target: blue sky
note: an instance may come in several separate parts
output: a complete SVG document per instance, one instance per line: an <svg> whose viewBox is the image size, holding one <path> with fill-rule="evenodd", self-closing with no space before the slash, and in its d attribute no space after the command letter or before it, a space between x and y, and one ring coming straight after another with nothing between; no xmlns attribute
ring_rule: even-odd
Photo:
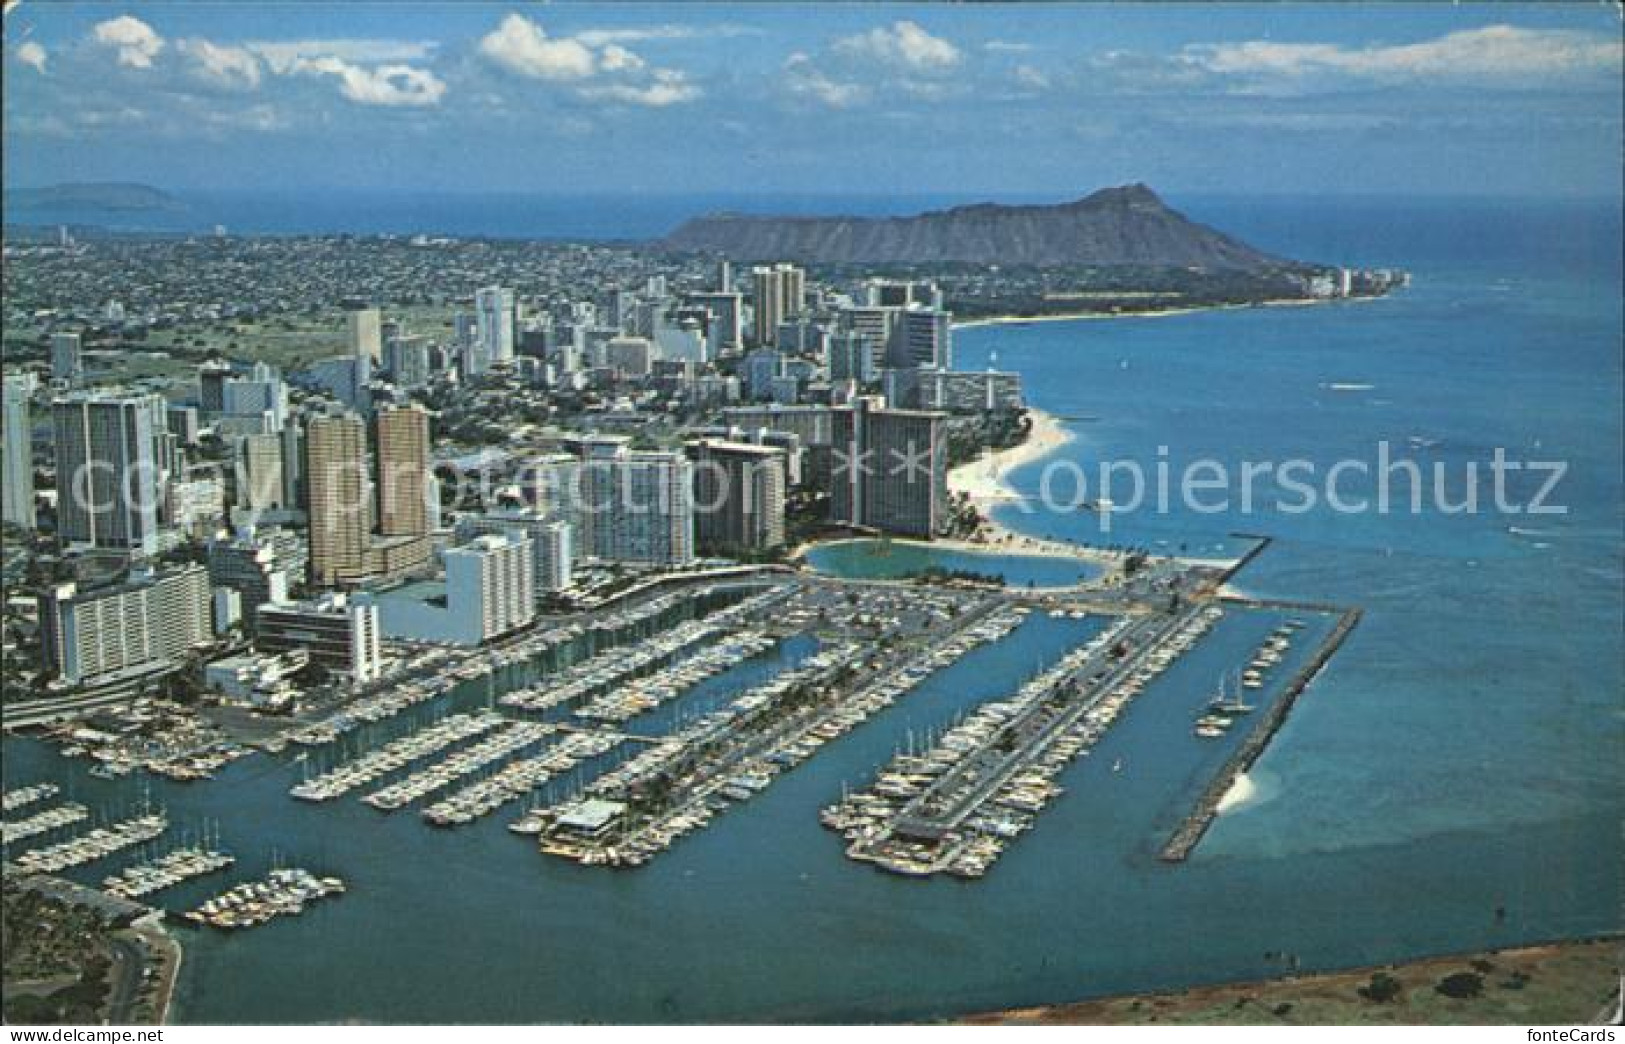
<svg viewBox="0 0 1625 1044"><path fill-rule="evenodd" d="M1139 180L1176 193L1270 193L1617 196L1621 170L1621 16L1612 4L1476 5L934 5L53 3L6 3L4 67L5 178L10 185L72 180L139 180L175 190L334 187L374 190L1076 195L1098 186Z"/></svg>

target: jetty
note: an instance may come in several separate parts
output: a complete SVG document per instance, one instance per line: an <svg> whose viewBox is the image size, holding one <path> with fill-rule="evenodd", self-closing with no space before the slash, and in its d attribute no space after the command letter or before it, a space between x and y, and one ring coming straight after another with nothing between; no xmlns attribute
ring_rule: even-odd
<svg viewBox="0 0 1625 1044"><path fill-rule="evenodd" d="M1297 700L1340 647L1361 619L1362 613L1359 609L1344 609L1332 629L1311 657L1289 679L1280 695L1260 717L1253 729L1201 793L1192 809L1175 829L1158 855L1163 861L1175 863L1185 861L1204 835L1217 814L1219 805L1238 777L1256 761L1287 717ZM1254 607L1294 609L1312 611L1338 611L1332 607L1286 602L1264 602L1248 600L1239 603Z"/></svg>

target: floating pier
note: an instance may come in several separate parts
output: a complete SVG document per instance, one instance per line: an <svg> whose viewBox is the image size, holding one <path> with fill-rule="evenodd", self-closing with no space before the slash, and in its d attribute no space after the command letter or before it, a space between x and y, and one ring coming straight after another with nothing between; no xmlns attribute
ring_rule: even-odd
<svg viewBox="0 0 1625 1044"><path fill-rule="evenodd" d="M182 916L189 921L222 929L239 929L257 926L279 917L301 915L308 904L344 893L346 884L338 877L320 877L302 868L274 868L264 880L240 884L208 900Z"/></svg>
<svg viewBox="0 0 1625 1044"><path fill-rule="evenodd" d="M71 802L40 811L22 820L0 824L0 844L11 845L69 825L84 821L89 817L89 810L81 804Z"/></svg>
<svg viewBox="0 0 1625 1044"><path fill-rule="evenodd" d="M0 811L8 814L31 804L56 796L61 791L57 784L48 781L4 792L0 797Z"/></svg>
<svg viewBox="0 0 1625 1044"><path fill-rule="evenodd" d="M107 877L103 882L102 891L122 899L136 900L186 881L229 868L235 863L235 858L227 853L199 846L175 850L155 860L126 868L118 874Z"/></svg>
<svg viewBox="0 0 1625 1044"><path fill-rule="evenodd" d="M332 800L392 772L447 748L454 744L494 729L507 720L492 710L476 714L457 714L398 739L379 749L338 767L329 772L293 786L288 793L295 798L316 802Z"/></svg>
<svg viewBox="0 0 1625 1044"><path fill-rule="evenodd" d="M167 829L168 821L162 813L151 813L116 823L108 827L99 828L49 847L24 853L13 861L20 870L31 873L54 873L91 862L158 837Z"/></svg>
<svg viewBox="0 0 1625 1044"><path fill-rule="evenodd" d="M898 755L870 788L822 811L821 822L847 837L847 856L905 876L925 876L945 872L965 877L981 877L1010 841L1033 826L1037 814L1063 790L1054 780L1069 762L1089 751L1123 711L1159 675L1209 631L1222 614L1220 607L1197 605L1174 615L1126 617L1022 686L1014 695L986 703L968 719L948 731L926 752Z"/></svg>

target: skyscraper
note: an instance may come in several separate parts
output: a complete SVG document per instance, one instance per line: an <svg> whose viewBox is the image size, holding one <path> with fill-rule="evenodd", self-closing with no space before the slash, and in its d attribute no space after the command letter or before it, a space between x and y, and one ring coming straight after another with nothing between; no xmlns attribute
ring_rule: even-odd
<svg viewBox="0 0 1625 1044"><path fill-rule="evenodd" d="M461 547L448 549L444 555L448 606L469 615L481 642L529 624L534 619L535 607L533 549L530 540L521 532L480 535Z"/></svg>
<svg viewBox="0 0 1625 1044"><path fill-rule="evenodd" d="M422 408L414 405L381 409L376 418L377 483L379 532L385 536L411 536L429 533L427 502L428 482L430 472L428 415Z"/></svg>
<svg viewBox="0 0 1625 1044"><path fill-rule="evenodd" d="M73 382L82 377L82 342L80 334L71 332L54 333L51 338L51 373L53 380Z"/></svg>
<svg viewBox="0 0 1625 1044"><path fill-rule="evenodd" d="M358 415L312 417L306 429L306 485L309 501L310 582L320 586L355 580L365 575L365 553L370 527L365 427Z"/></svg>
<svg viewBox="0 0 1625 1044"><path fill-rule="evenodd" d="M939 309L911 307L898 312L892 334L888 354L888 364L894 367L911 367L929 369L952 369L952 314Z"/></svg>
<svg viewBox="0 0 1625 1044"><path fill-rule="evenodd" d="M225 381L233 374L230 364L220 360L210 360L200 365L198 370L199 390L199 407L205 415L219 414L223 410Z"/></svg>
<svg viewBox="0 0 1625 1044"><path fill-rule="evenodd" d="M782 263L771 267L760 266L752 270L754 293L754 312L753 335L757 346L775 345L779 325L785 318L798 314L804 309L805 287L805 271L789 264Z"/></svg>
<svg viewBox="0 0 1625 1044"><path fill-rule="evenodd" d="M475 348L484 363L473 372L480 372L492 365L511 361L514 355L516 322L514 293L512 289L492 286L477 290L475 296L475 312L477 328Z"/></svg>
<svg viewBox="0 0 1625 1044"><path fill-rule="evenodd" d="M280 431L286 420L288 409L288 390L275 368L261 362L255 364L250 374L246 377L225 379L221 391L221 412L229 416L258 418L270 413L270 432Z"/></svg>
<svg viewBox="0 0 1625 1044"><path fill-rule="evenodd" d="M720 440L706 440L693 444L689 450L694 462L694 508L696 541L701 552L761 552L782 546L785 540L786 452L779 448Z"/></svg>
<svg viewBox="0 0 1625 1044"><path fill-rule="evenodd" d="M58 531L61 540L152 555L157 551L159 507L162 502L162 472L155 455L156 441L154 417L163 417L163 402L157 396L109 398L78 396L56 400L52 407L57 461Z"/></svg>
<svg viewBox="0 0 1625 1044"><path fill-rule="evenodd" d="M30 401L34 383L32 375L6 375L3 384L3 426L0 432L4 442L3 455L4 474L0 478L0 515L4 521L29 530L35 527L31 410Z"/></svg>
<svg viewBox="0 0 1625 1044"><path fill-rule="evenodd" d="M234 504L252 515L288 507L283 462L283 440L280 433L244 435L237 440L234 464L235 490Z"/></svg>
<svg viewBox="0 0 1625 1044"><path fill-rule="evenodd" d="M537 598L566 588L573 582L573 526L562 518L554 518L538 508L500 510L459 519L456 526L456 538L464 544L478 535L509 532L523 533L530 540L534 570L533 584Z"/></svg>
<svg viewBox="0 0 1625 1044"><path fill-rule="evenodd" d="M382 350L382 327L380 311L375 308L350 309L347 316L350 353L355 356L363 356L374 362L381 362Z"/></svg>
<svg viewBox="0 0 1625 1044"><path fill-rule="evenodd" d="M930 539L946 527L948 506L946 477L947 463L946 415L935 412L883 409L868 399L859 399L850 406L834 409L834 461L831 484L831 519L840 523Z"/></svg>

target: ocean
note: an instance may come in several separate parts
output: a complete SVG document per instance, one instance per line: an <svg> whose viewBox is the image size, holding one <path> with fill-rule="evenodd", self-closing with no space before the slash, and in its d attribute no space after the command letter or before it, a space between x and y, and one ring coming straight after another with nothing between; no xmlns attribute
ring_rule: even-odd
<svg viewBox="0 0 1625 1044"><path fill-rule="evenodd" d="M1236 578L1248 594L1361 606L1367 615L1249 774L1250 796L1228 807L1186 865L1162 865L1155 852L1203 780L1177 693L1200 693L1252 636L1238 619L1155 683L1170 695L1131 710L1095 752L1062 775L1066 791L980 882L900 880L852 863L815 815L847 785L861 785L899 744L1016 685L1101 624L1036 616L1006 641L974 652L753 799L636 872L610 872L545 858L505 830L506 814L451 833L427 829L411 811L385 817L353 800L312 808L285 796L301 769L288 756L248 758L205 786L151 785L180 827L217 819L250 873L278 855L349 879L350 893L303 916L237 935L181 930L187 949L175 1017L181 1022L605 1022L936 1019L970 1011L1279 974L1286 953L1310 971L1619 930L1625 799L1622 561L1620 211L1583 205L1319 200L1185 205L1191 215L1276 252L1320 260L1407 268L1413 285L1382 301L969 329L955 334L959 365L1019 370L1034 404L1067 419L1078 438L1059 452L1087 473L1101 460L1217 460L1370 457L1375 443L1459 470L1504 445L1513 455L1569 462L1555 498L1569 513L1536 520L1485 515L1192 512L1113 514L1110 535L1091 511L1002 512L1001 521L1033 533L1215 554L1236 550L1240 533L1270 535L1272 545ZM96 780L33 741L6 740L5 783L56 777L98 810L128 808L144 784ZM519 676L463 687L456 702L473 706ZM1011 474L1015 487L1035 492L1044 461ZM774 665L758 663L708 685L741 685ZM216 890L209 879L174 893L179 903Z"/></svg>

